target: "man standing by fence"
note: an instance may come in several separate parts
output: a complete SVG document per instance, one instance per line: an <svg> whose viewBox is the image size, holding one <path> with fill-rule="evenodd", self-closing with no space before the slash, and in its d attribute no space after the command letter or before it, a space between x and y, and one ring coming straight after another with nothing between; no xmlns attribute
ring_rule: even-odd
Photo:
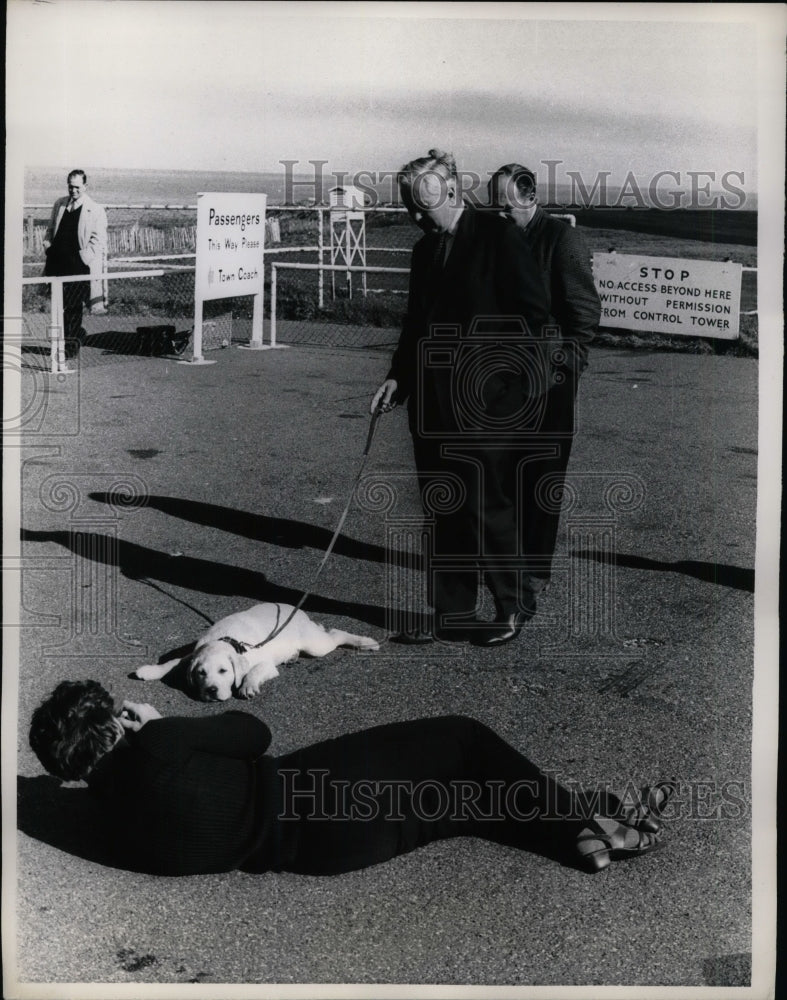
<svg viewBox="0 0 787 1000"><path fill-rule="evenodd" d="M78 353L82 335L81 324L85 298L89 295L92 311L104 312L104 305L101 275L105 267L107 235L107 219L105 210L86 193L87 178L84 171L75 168L67 177L68 195L55 201L43 244L46 256L44 276L63 276L90 274L97 276L90 282L66 282L63 287L64 337L66 341L67 356L73 357Z"/></svg>

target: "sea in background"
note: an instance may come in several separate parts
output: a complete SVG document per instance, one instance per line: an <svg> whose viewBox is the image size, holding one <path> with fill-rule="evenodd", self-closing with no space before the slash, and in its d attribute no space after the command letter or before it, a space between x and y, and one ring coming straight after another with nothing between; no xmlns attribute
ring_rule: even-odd
<svg viewBox="0 0 787 1000"><path fill-rule="evenodd" d="M85 165L90 193L102 205L195 205L198 192L266 193L269 205L284 205L287 183L284 168L277 172L259 172L204 171L109 168L93 168ZM29 168L25 171L24 206L51 206L54 200L66 193L66 178L70 168L66 167ZM306 202L315 196L315 175L295 174L290 179L292 197L289 201ZM572 204L570 185L557 183L549 201L565 206ZM397 202L396 192L392 190L392 182L390 178L377 189L380 204ZM336 183L336 178L326 169L323 179L323 200L327 202L327 193ZM747 192L742 210L752 212L757 210L757 195ZM607 191L607 205L614 205L621 189L610 185ZM703 206L690 206L688 195L681 203L682 208L702 210ZM365 174L361 183L367 188L371 187ZM647 186L643 184L642 197L647 198ZM665 188L662 193L666 202L670 197ZM631 205L629 198L623 205ZM352 180L345 175L345 182Z"/></svg>
<svg viewBox="0 0 787 1000"><path fill-rule="evenodd" d="M218 172L146 169L96 168L85 167L90 194L102 205L148 205L152 204L195 205L198 192L215 192L266 193L271 204L284 203L285 183L284 173L248 173L224 171ZM25 171L24 206L41 205L50 206L56 198L66 194L66 179L70 168L29 168Z"/></svg>

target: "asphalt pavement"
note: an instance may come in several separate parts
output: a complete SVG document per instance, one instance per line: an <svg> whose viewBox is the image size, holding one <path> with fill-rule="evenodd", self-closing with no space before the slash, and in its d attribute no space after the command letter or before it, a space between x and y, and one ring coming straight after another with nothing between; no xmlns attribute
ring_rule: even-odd
<svg viewBox="0 0 787 1000"><path fill-rule="evenodd" d="M34 371L34 355L22 354L27 430L22 458L23 559L19 693L16 973L21 983L194 984L369 984L644 986L746 986L751 979L751 772L755 527L757 492L757 362L748 359L595 349L580 387L579 416L551 587L520 640L494 651L456 645L406 648L387 641L400 597L385 561L386 544L420 518L404 411L382 417L364 473L365 493L351 507L339 541L304 608L319 621L379 638L380 652L337 651L324 659L292 662L246 707L273 730L273 753L387 721L452 713L473 714L565 781L637 784L673 777L681 786L662 850L591 876L539 856L475 840L436 843L376 868L329 878L242 873L167 879L128 873L107 864L86 791L47 778L26 744L33 707L63 678L96 677L119 699L150 700L163 714L206 715L227 707L197 703L176 687L132 680L130 670L196 638L207 622L261 600L295 601L311 582L355 480L369 426L368 400L388 369L386 352L299 347L274 351L218 350L205 367L87 347L75 374L59 378ZM387 484L397 509L386 508L379 484Z"/></svg>

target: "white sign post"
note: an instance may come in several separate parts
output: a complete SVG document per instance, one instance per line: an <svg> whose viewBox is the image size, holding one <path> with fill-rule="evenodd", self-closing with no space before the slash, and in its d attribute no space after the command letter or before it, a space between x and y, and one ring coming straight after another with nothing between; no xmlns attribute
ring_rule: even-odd
<svg viewBox="0 0 787 1000"><path fill-rule="evenodd" d="M735 339L739 334L740 304L742 265L738 263L668 258L596 252L593 256L593 272L602 307L601 326L708 338Z"/></svg>
<svg viewBox="0 0 787 1000"><path fill-rule="evenodd" d="M240 296L253 296L252 334L249 349L263 349L264 253L266 194L220 193L202 193L197 196L197 229L193 357L189 364L212 364L202 357L203 302L207 300Z"/></svg>

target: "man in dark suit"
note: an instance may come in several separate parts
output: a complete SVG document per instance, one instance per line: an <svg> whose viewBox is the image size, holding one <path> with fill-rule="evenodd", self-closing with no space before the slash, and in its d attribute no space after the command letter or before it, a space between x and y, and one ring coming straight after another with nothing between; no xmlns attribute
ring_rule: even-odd
<svg viewBox="0 0 787 1000"><path fill-rule="evenodd" d="M574 364L579 373L587 367L588 346L596 334L600 318L600 302L593 278L588 247L580 232L563 220L551 217L538 205L535 174L524 166L513 163L499 168L489 182L490 205L520 228L538 262L544 284L550 298L550 321L559 325L561 338L570 344L575 358Z"/></svg>
<svg viewBox="0 0 787 1000"><path fill-rule="evenodd" d="M559 502L554 502L562 490L575 430L576 416L575 403L579 377L588 365L588 348L597 331L600 318L600 302L593 278L589 251L580 232L563 220L551 217L538 205L535 173L520 164L512 163L499 168L489 182L490 205L519 229L536 259L549 301L549 324L565 352L565 360L548 395L537 439L552 444L552 452L523 463L519 489L520 506L527 516L521 527L524 549L530 560L529 586L536 596L549 581L559 519Z"/></svg>
<svg viewBox="0 0 787 1000"><path fill-rule="evenodd" d="M426 233L413 250L407 315L388 376L372 400L372 410L409 399L409 421L423 502L434 528L428 571L428 595L435 612L433 635L446 639L471 637L481 645L494 645L513 639L536 610L520 525L528 518L518 507L517 486L523 452L535 445L538 454L555 450L537 443L550 392L569 358L549 326L549 300L536 259L519 229L490 212L480 212L461 202L453 159L435 151L405 166L400 177L401 196L413 219ZM476 619L479 571L483 573L496 604L496 622L480 627ZM416 633L400 637L405 641L427 641L431 636ZM436 509L432 500L441 488L445 493Z"/></svg>

